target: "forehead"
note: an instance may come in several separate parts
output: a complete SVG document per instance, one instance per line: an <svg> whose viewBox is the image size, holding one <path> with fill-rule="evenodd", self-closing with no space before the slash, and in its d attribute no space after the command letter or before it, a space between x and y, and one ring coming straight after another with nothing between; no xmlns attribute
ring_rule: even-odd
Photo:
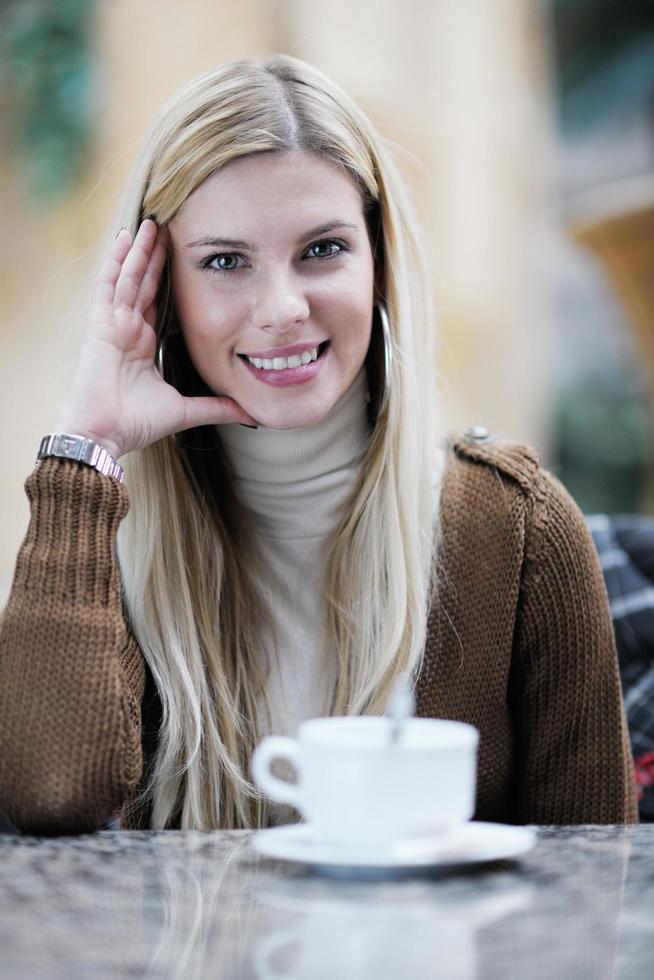
<svg viewBox="0 0 654 980"><path fill-rule="evenodd" d="M220 222L220 232L270 224L272 228L282 219L286 225L309 222L318 223L326 218L353 221L362 219L362 200L360 190L354 179L344 168L311 152L310 151L260 153L238 158L204 181L186 200L171 223L181 229L206 225L209 232L217 231Z"/></svg>

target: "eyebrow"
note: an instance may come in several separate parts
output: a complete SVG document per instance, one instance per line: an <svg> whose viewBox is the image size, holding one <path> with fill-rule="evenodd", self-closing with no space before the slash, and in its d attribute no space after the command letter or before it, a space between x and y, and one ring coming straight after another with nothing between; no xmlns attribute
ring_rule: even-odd
<svg viewBox="0 0 654 980"><path fill-rule="evenodd" d="M210 236L206 236L197 240L186 243L186 248L201 247L205 247L209 246L214 247L249 250L257 251L252 245L244 241ZM302 241L321 235L339 228L345 228L358 229L358 225L347 222L338 220L333 220L313 228L309 230L300 237Z"/></svg>

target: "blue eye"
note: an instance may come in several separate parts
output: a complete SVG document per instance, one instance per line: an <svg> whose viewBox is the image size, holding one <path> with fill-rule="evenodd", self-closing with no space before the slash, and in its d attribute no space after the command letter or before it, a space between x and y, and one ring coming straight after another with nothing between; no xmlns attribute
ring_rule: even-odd
<svg viewBox="0 0 654 980"><path fill-rule="evenodd" d="M312 258L330 258L348 249L344 243L333 240L322 240L312 244L306 252Z"/></svg>
<svg viewBox="0 0 654 980"><path fill-rule="evenodd" d="M213 272L228 273L236 270L239 266L239 261L241 257L235 253L219 253L207 257L202 263L202 267L208 269Z"/></svg>
<svg viewBox="0 0 654 980"><path fill-rule="evenodd" d="M201 268L206 269L214 273L226 274L238 271L246 265L242 256L237 253L215 253L205 258L201 263ZM312 243L303 255L304 258L324 260L332 258L342 253L349 251L350 247L344 242L330 239L325 239Z"/></svg>

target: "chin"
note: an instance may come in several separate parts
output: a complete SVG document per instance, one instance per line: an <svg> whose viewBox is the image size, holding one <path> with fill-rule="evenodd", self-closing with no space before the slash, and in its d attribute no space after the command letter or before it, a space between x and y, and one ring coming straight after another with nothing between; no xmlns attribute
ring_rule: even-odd
<svg viewBox="0 0 654 980"><path fill-rule="evenodd" d="M329 413L334 405L330 402L312 406L287 408L278 407L274 409L254 411L247 410L257 421L259 425L267 428L281 430L302 428L315 425L322 421Z"/></svg>

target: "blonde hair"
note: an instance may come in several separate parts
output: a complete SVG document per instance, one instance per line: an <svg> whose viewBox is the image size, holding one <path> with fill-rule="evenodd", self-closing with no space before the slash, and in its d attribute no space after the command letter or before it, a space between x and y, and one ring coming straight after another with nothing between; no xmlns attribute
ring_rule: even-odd
<svg viewBox="0 0 654 980"><path fill-rule="evenodd" d="M142 216L150 214L161 224L169 222L189 195L209 176L235 158L254 153L309 150L343 167L359 186L390 324L394 356L387 400L383 401L383 349L377 329L367 363L374 411L373 428L358 482L329 541L324 570L324 651L329 658L330 684L325 694L326 714L383 713L392 683L401 672L416 675L420 667L431 592L439 482L436 423L434 334L426 253L408 196L382 141L355 102L316 69L289 56L229 63L189 83L159 115L147 140L126 197L121 222L134 232ZM256 536L235 494L216 428L207 428L167 438L127 458L131 509L119 532L119 557L131 626L153 675L162 706L162 720L148 782L153 828L177 825L186 828L250 827L266 821L266 808L249 779L249 761L261 730L257 704L265 707L266 669L258 639L265 624L272 628L273 615L263 600L264 567L258 556ZM200 382L178 345L166 357L166 373L184 393L197 393ZM167 273L158 298L158 336L176 334Z"/></svg>

